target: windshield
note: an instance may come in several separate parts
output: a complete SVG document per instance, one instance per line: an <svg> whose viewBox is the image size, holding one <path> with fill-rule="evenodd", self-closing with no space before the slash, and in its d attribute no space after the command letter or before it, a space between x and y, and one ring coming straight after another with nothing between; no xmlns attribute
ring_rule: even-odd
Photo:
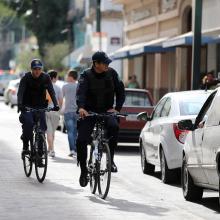
<svg viewBox="0 0 220 220"><path fill-rule="evenodd" d="M152 106L149 99L147 95L147 93L143 92L126 91L126 97L124 105L127 106L138 106L143 107Z"/></svg>
<svg viewBox="0 0 220 220"><path fill-rule="evenodd" d="M202 93L200 94L188 94L187 97L182 97L180 102L179 103L180 111L180 115L184 116L185 115L197 115L201 109L204 103L210 94L208 93Z"/></svg>

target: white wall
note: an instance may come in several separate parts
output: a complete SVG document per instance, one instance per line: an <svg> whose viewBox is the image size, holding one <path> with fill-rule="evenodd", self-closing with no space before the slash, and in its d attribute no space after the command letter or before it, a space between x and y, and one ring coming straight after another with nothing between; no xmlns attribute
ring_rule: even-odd
<svg viewBox="0 0 220 220"><path fill-rule="evenodd" d="M107 49L105 52L108 54L110 54L118 49L122 47L123 25L123 21L118 19L102 19L101 26L101 31L105 33L107 33ZM112 66L120 75L121 77L122 73L122 60L116 60L118 61L113 61L110 66ZM112 37L116 37L120 38L120 44L116 45L111 45L111 39ZM93 32L96 32L96 21L94 21L92 27Z"/></svg>
<svg viewBox="0 0 220 220"><path fill-rule="evenodd" d="M111 0L104 0L102 1L101 2L101 11L111 10L118 11L122 11L123 7L122 5L118 4L113 4Z"/></svg>
<svg viewBox="0 0 220 220"><path fill-rule="evenodd" d="M203 0L203 10L202 29L208 29L220 27L220 0Z"/></svg>

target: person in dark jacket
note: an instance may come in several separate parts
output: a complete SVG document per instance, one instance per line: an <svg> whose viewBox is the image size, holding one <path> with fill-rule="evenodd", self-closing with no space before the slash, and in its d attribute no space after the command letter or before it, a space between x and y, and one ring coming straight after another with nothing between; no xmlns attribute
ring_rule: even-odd
<svg viewBox="0 0 220 220"><path fill-rule="evenodd" d="M90 141L91 134L93 130L94 126L94 119L87 117L89 111L98 113L115 112L120 112L121 109L125 100L124 84L119 78L117 73L114 69L109 67L111 60L104 52L98 51L92 56L93 64L91 68L84 71L81 75L79 80L76 98L79 114L83 120L79 120L78 125L78 135L76 143L77 149L77 156L79 164L81 169L81 173L79 181L81 186L84 187L88 184L87 176L87 167L86 163L87 157L87 146ZM117 172L117 168L114 162L114 150L117 145L117 139L119 127L118 121L116 117L110 117L106 122L106 128L108 137L111 137L109 141L109 145L111 154L112 166L112 172ZM114 108L114 99L116 96L116 103Z"/></svg>
<svg viewBox="0 0 220 220"><path fill-rule="evenodd" d="M43 67L42 62L38 59L34 59L31 63L31 72L27 72L23 77L20 82L17 96L18 98L18 112L21 112L19 119L22 124L22 134L21 138L23 142L23 148L22 155L28 153L29 141L31 145L33 142L33 136L34 116L34 112L25 112L25 107L28 107L38 109L47 107L46 94L47 89L49 93L54 105L54 111L59 111L59 108L55 94L51 80L48 74L41 71ZM41 129L45 132L47 128L46 123L45 113L41 113Z"/></svg>
<svg viewBox="0 0 220 220"><path fill-rule="evenodd" d="M215 89L220 85L218 85L220 82L220 80L215 78L214 75L214 71L211 71L207 73L202 80L201 89L209 90L214 89Z"/></svg>

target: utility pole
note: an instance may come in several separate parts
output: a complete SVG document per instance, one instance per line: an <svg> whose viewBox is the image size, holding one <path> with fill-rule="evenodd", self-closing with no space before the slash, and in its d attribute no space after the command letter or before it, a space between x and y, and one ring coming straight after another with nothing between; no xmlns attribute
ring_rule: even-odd
<svg viewBox="0 0 220 220"><path fill-rule="evenodd" d="M95 0L97 1L96 14L96 32L98 33L99 39L99 48L100 52L102 50L102 46L101 33L101 0Z"/></svg>
<svg viewBox="0 0 220 220"><path fill-rule="evenodd" d="M192 84L191 86L193 90L195 90L199 88L201 77L201 40L202 36L201 32L202 22L202 4L203 0L195 0L194 18L193 23L194 21L193 47L193 52L192 56L193 60L192 65Z"/></svg>

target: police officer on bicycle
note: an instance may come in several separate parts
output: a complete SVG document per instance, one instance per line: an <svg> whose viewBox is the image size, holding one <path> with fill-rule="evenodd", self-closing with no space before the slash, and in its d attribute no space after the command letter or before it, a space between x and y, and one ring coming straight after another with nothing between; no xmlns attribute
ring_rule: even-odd
<svg viewBox="0 0 220 220"><path fill-rule="evenodd" d="M78 121L78 135L76 143L77 149L77 158L81 169L81 173L79 181L81 186L84 187L88 184L87 176L88 172L86 163L87 159L87 145L91 140L91 134L93 130L95 123L92 118L88 117L89 111L98 113L115 112L115 113L120 112L125 100L124 84L119 78L117 73L114 69L109 67L109 65L112 61L104 52L98 51L92 55L93 66L82 73L80 77L76 96L79 113L81 120ZM119 120L115 117L110 117L106 122L106 127L107 133L109 140L109 144L111 156L112 164L112 172L117 172L117 168L114 162L114 150L117 145L117 141L119 126ZM114 104L114 99L115 101L115 107Z"/></svg>
<svg viewBox="0 0 220 220"><path fill-rule="evenodd" d="M47 107L46 94L46 90L48 90L54 105L54 111L59 111L59 107L56 98L52 83L50 78L48 74L47 74L42 71L43 67L41 60L37 59L31 60L31 71L26 73L21 80L20 83L17 96L18 98L18 112L21 112L19 119L22 124L22 134L21 138L23 142L23 148L22 155L28 153L29 142L31 145L33 142L33 129L35 117L33 112L26 112L24 107L28 107L38 109L45 108ZM42 131L46 131L47 127L46 124L45 113L42 112L40 116L40 123Z"/></svg>

